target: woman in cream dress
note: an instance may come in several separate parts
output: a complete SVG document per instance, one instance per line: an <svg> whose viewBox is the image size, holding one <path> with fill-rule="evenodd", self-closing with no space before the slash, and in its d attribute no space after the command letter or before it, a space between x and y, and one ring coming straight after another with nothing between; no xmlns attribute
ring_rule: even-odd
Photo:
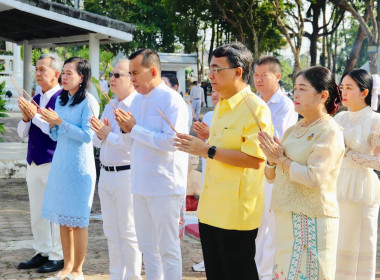
<svg viewBox="0 0 380 280"><path fill-rule="evenodd" d="M267 157L267 164L265 168L265 174L269 182L274 182L271 205L271 209L275 211L276 227L278 234L275 239L276 250L274 268L272 278L278 280L333 280L335 276L336 253L339 221L338 205L336 197L336 184L340 166L344 153L344 143L342 130L330 115L335 113L341 98L339 89L336 84L332 73L326 68L317 66L304 70L297 75L294 91L294 97L295 111L304 117L284 133L281 142L276 138L272 139L269 135L263 132L259 133L260 146Z"/></svg>
<svg viewBox="0 0 380 280"><path fill-rule="evenodd" d="M344 129L344 137L346 150L338 180L338 199L340 214L336 279L341 280L370 280L375 279L376 263L377 227L380 198L380 185L378 177L373 170L380 170L380 115L372 110L377 110L377 91L380 85L380 78L376 75L374 80L367 71L360 69L351 71L343 77L340 87L342 91L342 104L348 108L348 112L342 112L336 115L335 119ZM374 106L371 108L371 99Z"/></svg>

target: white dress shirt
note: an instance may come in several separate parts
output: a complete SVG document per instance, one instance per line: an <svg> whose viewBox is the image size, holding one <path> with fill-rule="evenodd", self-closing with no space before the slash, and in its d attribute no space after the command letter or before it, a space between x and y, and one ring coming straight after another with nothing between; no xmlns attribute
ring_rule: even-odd
<svg viewBox="0 0 380 280"><path fill-rule="evenodd" d="M108 135L105 140L100 140L96 134L93 135L93 143L96 148L101 148L100 153L100 160L103 165L108 166L115 166L130 165L130 143L123 145L120 133L120 128L115 118L111 104L107 104L101 117L101 121L104 121L104 117L108 119L110 123L112 131ZM136 90L129 95L129 96L124 99L120 101L117 98L112 100L111 101L116 108L128 112L133 100L137 94Z"/></svg>
<svg viewBox="0 0 380 280"><path fill-rule="evenodd" d="M42 133L49 134L50 126L49 128L49 123L41 119L41 116L38 112L32 119L31 121L27 122L25 122L21 119L18 125L17 130L18 134L20 138L24 138L28 135L31 124L31 122L41 129ZM44 93L38 93L41 95L40 100L39 106L45 108L49 101L51 97L61 89L60 85L58 83L56 86Z"/></svg>
<svg viewBox="0 0 380 280"><path fill-rule="evenodd" d="M280 87L268 101L267 104L271 112L273 127L274 125L274 135L280 139L286 130L288 128L296 123L298 119L298 113L295 112L294 108L294 104L292 100L285 95L283 91L282 91Z"/></svg>
<svg viewBox="0 0 380 280"><path fill-rule="evenodd" d="M131 192L134 194L150 196L185 195L185 191L187 184L188 160L188 154L183 152L177 151L173 144L173 140L175 133L156 110L160 109L179 133L188 133L188 117L186 104L181 96L175 91L168 87L163 82L146 95L138 94L133 101L130 110L136 120L136 124L130 133L122 134L124 144L129 148L128 143L133 142L131 149Z"/></svg>
<svg viewBox="0 0 380 280"><path fill-rule="evenodd" d="M195 86L193 86L190 92L190 99L193 100L201 100L201 102L205 102L204 97L204 92L203 88L197 85Z"/></svg>

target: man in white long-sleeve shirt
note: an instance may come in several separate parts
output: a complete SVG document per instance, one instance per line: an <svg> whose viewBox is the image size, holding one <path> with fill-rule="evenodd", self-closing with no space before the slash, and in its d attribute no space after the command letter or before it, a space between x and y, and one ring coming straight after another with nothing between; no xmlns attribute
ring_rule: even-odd
<svg viewBox="0 0 380 280"><path fill-rule="evenodd" d="M204 90L201 86L201 84L199 80L197 85L196 83L192 88L190 92L190 98L192 102L192 106L194 111L196 115L197 120L199 120L200 110L201 110L201 106L205 103Z"/></svg>
<svg viewBox="0 0 380 280"><path fill-rule="evenodd" d="M97 133L93 136L93 142L94 146L100 148L100 157L101 167L98 188L101 205L104 233L107 238L110 262L109 267L111 280L134 280L141 279L141 270L142 258L141 253L138 248L133 213L133 199L130 188L130 147L124 147L121 142L120 128L114 117L113 108L111 104L107 104L100 120L93 118L91 120L92 129ZM115 107L128 112L132 102L137 94L132 84L129 73L129 60L121 60L116 66L110 74L110 81L111 91L116 95L116 99L111 101Z"/></svg>
<svg viewBox="0 0 380 280"><path fill-rule="evenodd" d="M279 82L281 78L281 65L279 60L273 56L264 56L256 59L254 66L254 80L255 86L259 93L261 98L266 102L271 112L271 116L274 129L274 135L280 139L286 130L297 122L298 116L294 109L294 104L285 94L281 89ZM261 222L256 240L256 254L255 258L259 274L260 280L271 280L275 253L275 221L274 212L270 210L270 206L272 194L273 185L265 181L265 194L264 209Z"/></svg>
<svg viewBox="0 0 380 280"><path fill-rule="evenodd" d="M20 96L19 101L19 106L23 114L23 118L19 123L17 129L19 137L23 138L29 135L27 161L28 161L26 179L28 187L31 219L31 225L33 236L33 248L35 251L35 256L30 260L26 262L21 262L18 266L19 269L26 269L39 268L38 273L45 273L57 271L63 268L63 256L60 238L59 226L45 219L41 219L41 210L47 181L52 159L56 144L48 135L49 131L49 124L45 121L41 119L41 115L37 113L37 107ZM38 60L36 65L35 74L37 84L41 86L42 90L42 94L37 94L33 99L39 106L54 109L56 99L60 95L61 91L58 81L60 74L62 63L60 59L56 54L51 53L41 55Z"/></svg>
<svg viewBox="0 0 380 280"><path fill-rule="evenodd" d="M163 113L176 131L188 133L188 114L183 114L187 110L185 101L177 92L166 86L161 79L160 62L159 56L154 50L143 49L133 53L130 57L130 71L132 82L138 94L131 105L129 115L120 110L116 111L116 118L123 132L123 139L127 146L132 142L131 153L131 190L133 196L135 223L139 247L143 255L147 280L177 280L182 279L182 266L178 225L179 221L180 208L184 200L187 181L188 155L175 149L173 145L173 139L175 132L159 113L159 109Z"/></svg>

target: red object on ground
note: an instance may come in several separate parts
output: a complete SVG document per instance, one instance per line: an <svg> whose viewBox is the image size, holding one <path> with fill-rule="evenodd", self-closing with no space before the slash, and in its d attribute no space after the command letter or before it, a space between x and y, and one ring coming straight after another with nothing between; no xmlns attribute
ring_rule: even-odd
<svg viewBox="0 0 380 280"><path fill-rule="evenodd" d="M190 224L185 226L185 230L186 234L191 236L197 239L200 239L199 230L199 225L197 224Z"/></svg>
<svg viewBox="0 0 380 280"><path fill-rule="evenodd" d="M198 200L192 195L187 195L186 198L186 211L196 211L197 209L198 204Z"/></svg>

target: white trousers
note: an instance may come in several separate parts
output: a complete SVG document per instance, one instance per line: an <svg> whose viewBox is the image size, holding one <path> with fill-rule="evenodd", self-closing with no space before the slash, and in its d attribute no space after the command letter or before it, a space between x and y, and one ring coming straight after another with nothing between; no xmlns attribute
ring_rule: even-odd
<svg viewBox="0 0 380 280"><path fill-rule="evenodd" d="M274 211L271 211L270 208L272 193L273 185L268 183L265 179L265 190L264 207L260 226L258 230L258 234L256 238L256 251L255 260L259 274L260 280L272 280L272 275L274 263L275 253L275 235L276 225Z"/></svg>
<svg viewBox="0 0 380 280"><path fill-rule="evenodd" d="M141 280L141 275L142 255L138 248L133 212L133 198L130 192L130 170L115 172L107 172L102 168L100 174L98 188L101 205L104 232L108 242L110 279L113 280Z"/></svg>
<svg viewBox="0 0 380 280"><path fill-rule="evenodd" d="M377 230L379 205L371 205L371 206L348 202L339 202L340 219L339 224L339 231L337 257L336 280L374 280L376 271Z"/></svg>
<svg viewBox="0 0 380 280"><path fill-rule="evenodd" d="M159 196L152 196L134 195L134 213L137 237L140 250L143 254L143 258L145 266L146 280L178 280L182 279L182 261L179 236L179 216L180 210L184 197L181 195Z"/></svg>
<svg viewBox="0 0 380 280"><path fill-rule="evenodd" d="M26 180L28 187L31 221L31 227L33 235L33 248L37 254L40 253L44 256L48 256L50 260L63 260L63 255L60 237L60 232L59 225L53 223L48 220L41 218L41 212L46 186L51 165L51 163L48 163L37 166L33 161L32 164L27 166Z"/></svg>
<svg viewBox="0 0 380 280"><path fill-rule="evenodd" d="M196 115L196 117L199 121L199 117L201 108L201 99L196 99L198 100L193 99L192 102L192 106L194 111Z"/></svg>

